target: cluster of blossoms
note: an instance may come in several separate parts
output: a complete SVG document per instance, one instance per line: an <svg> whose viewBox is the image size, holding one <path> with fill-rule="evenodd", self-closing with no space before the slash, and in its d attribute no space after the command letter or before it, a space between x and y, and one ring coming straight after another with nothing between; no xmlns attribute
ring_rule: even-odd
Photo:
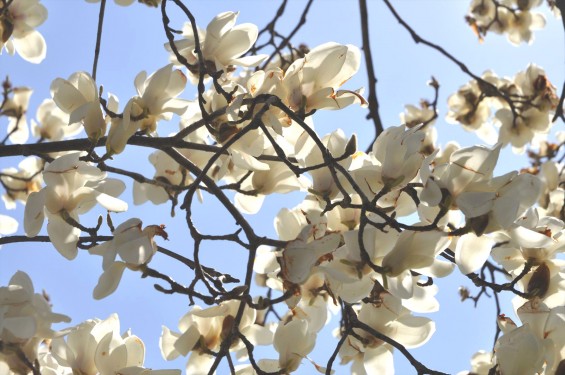
<svg viewBox="0 0 565 375"><path fill-rule="evenodd" d="M467 21L480 40L490 31L499 34L506 34L508 39L513 44L518 46L521 42L532 43L534 39L533 30L542 29L545 25L545 17L540 13L531 11L541 5L544 0L472 0L469 9L469 13L466 17Z"/></svg>
<svg viewBox="0 0 565 375"><path fill-rule="evenodd" d="M341 128L319 138L314 129L313 114L319 110L338 110L351 105L366 106L362 90L340 89L360 68L361 53L358 47L331 42L269 60L269 56L250 54L259 34L257 25L236 23L238 12L217 14L204 31L191 23L184 24L180 40L164 44L171 63L149 75L143 71L135 77L136 95L129 99L120 113L118 97L104 94L89 73L79 71L51 83L51 97L42 103L32 124L33 134L42 141L58 141L84 131L93 146L104 139L107 153L100 158L92 152L64 152L50 155L45 163L31 156L0 175L6 207L14 208L17 200L25 204L24 231L29 238L39 235L46 217L49 240L62 256L73 260L81 247L102 258L102 273L92 295L97 300L116 291L126 268L148 276L150 262L159 249L154 237L169 238L162 224L143 227L140 218L130 218L114 228L109 218L112 239L102 242L98 235L103 219L94 228L83 226L78 218L98 205L109 212L124 212L129 207L117 197L125 190L124 182L107 177L105 161L125 150L131 137L157 137L161 122L180 117L179 131L148 158L156 170L153 179L136 178L133 188L134 204L172 202L173 210L181 192L234 190L233 199L219 194L228 211L256 215L269 195L301 191L305 199L293 209L281 209L274 221L278 239L247 247L258 286L283 297L286 312L273 320L270 307L274 299L252 298L249 284L239 287L240 294L222 291L222 277L215 279L211 308L193 307L179 321L178 332L163 326L159 347L166 361L187 355L186 373L207 373L219 354L232 351L240 362L234 369L240 375L253 374L258 371L294 373L314 348L319 332L341 311L341 326L333 333L340 342L337 354L354 374L394 374L393 343L409 349L424 345L437 329L434 321L421 315L438 311L437 287L423 281L450 275L455 269L482 286L478 271L495 261L509 278L520 327L502 314L498 320L503 333L490 353L480 352L473 359L473 373L488 373L495 365L501 374L555 373L565 362L565 282L561 255L565 249L563 213L563 164L553 160L564 142L552 146L541 139L551 130L550 116L556 111L558 98L544 71L533 64L510 80L487 71L480 80L472 80L448 99L448 120L460 124L494 146L438 145L435 127L437 102L407 107L400 125L383 130L367 152L357 150L357 136L347 137ZM88 321L56 333L49 326L68 318L52 313L45 297L34 293L30 279L20 271L0 293L0 336L11 351L0 350L0 371L26 374L37 359L43 374L82 374L175 375L179 370L152 371L143 367L145 350L142 341L128 331L121 336L117 315ZM528 41L539 16L529 13L540 1L477 0L472 2L472 25L483 35L487 29L507 33L512 42ZM31 89L5 86L1 114L8 117L11 143L26 143L29 134L26 116ZM509 144L517 151L536 140L541 150L533 170L494 175L501 149ZM12 21L13 35L1 30L9 51L37 32L16 33L17 5L28 4L31 13L45 9L34 1L14 0L7 12L0 13L3 29ZM272 345L279 358L252 358L250 347ZM200 82L198 98L192 101L180 98L188 82ZM195 259L192 267L202 281L211 273ZM172 291L194 292L171 281ZM220 238L243 244L237 234ZM0 232L14 232L13 221ZM115 0L120 5L130 5L133 0ZM86 247L80 233L90 234ZM310 360L319 372L327 369ZM152 6L160 1L139 0Z"/></svg>
<svg viewBox="0 0 565 375"><path fill-rule="evenodd" d="M117 315L113 314L105 320L96 319L88 320L76 326L57 331L50 329L53 323L70 322L70 317L52 312L48 297L44 294L34 293L32 281L24 272L19 271L10 279L8 287L0 287L0 336L3 348L0 354L0 372L6 375L25 374L30 371L30 364L41 367L41 374L54 375L70 374L101 375L126 374L131 375L181 375L179 370L153 370L144 368L145 347L143 342L128 330L124 334L120 334L120 323Z"/></svg>
<svg viewBox="0 0 565 375"><path fill-rule="evenodd" d="M495 143L497 136L496 126L498 129L498 141L505 145L510 144L516 152L523 152L527 144L531 143L535 144L544 139L551 129L551 118L555 112L559 100L556 90L547 77L543 69L531 63L525 71L521 71L512 78L500 78L492 72L488 71L483 74L481 81L473 80L463 86L448 99L449 111L447 118L448 122L461 124L466 131L475 131L481 139L488 143ZM493 109L495 116L490 116ZM497 91L496 95L493 90Z"/></svg>

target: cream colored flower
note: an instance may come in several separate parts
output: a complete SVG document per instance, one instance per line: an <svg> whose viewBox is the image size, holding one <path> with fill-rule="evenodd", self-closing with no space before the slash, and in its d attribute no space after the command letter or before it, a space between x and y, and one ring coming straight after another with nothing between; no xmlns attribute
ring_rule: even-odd
<svg viewBox="0 0 565 375"><path fill-rule="evenodd" d="M11 2L3 2L3 6L0 10L0 52L5 48L11 56L16 52L25 60L37 64L44 60L46 56L46 44L42 35L34 29L43 23L47 18L47 9L37 0L15 0ZM8 9L4 9L7 5Z"/></svg>
<svg viewBox="0 0 565 375"><path fill-rule="evenodd" d="M97 140L106 133L106 123L100 106L98 90L96 84L88 72L76 72L71 75L68 80L57 78L51 83L51 95L54 101L61 110L70 115L69 120L69 125L81 122L88 137L93 141Z"/></svg>

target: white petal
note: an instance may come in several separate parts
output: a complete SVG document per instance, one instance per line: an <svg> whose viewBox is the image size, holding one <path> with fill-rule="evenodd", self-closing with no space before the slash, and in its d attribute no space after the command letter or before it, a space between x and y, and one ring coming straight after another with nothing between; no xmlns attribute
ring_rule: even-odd
<svg viewBox="0 0 565 375"><path fill-rule="evenodd" d="M491 238L484 236L477 237L474 233L469 233L464 235L458 240L455 251L455 261L461 272L465 275L479 270L484 264L490 255L491 250L495 243Z"/></svg>
<svg viewBox="0 0 565 375"><path fill-rule="evenodd" d="M93 292L93 298L98 300L104 298L109 295L113 293L117 288L121 279L123 273L125 269L125 263L121 262L114 262L100 277L98 283Z"/></svg>
<svg viewBox="0 0 565 375"><path fill-rule="evenodd" d="M200 333L196 325L191 325L178 339L174 344L174 347L177 352L184 356L186 356L189 352L193 350L194 346L196 345L200 338Z"/></svg>
<svg viewBox="0 0 565 375"><path fill-rule="evenodd" d="M40 192L32 192L29 196L25 207L24 222L24 228L25 232L28 237L33 237L37 235L41 229L44 221L45 192L43 188Z"/></svg>
<svg viewBox="0 0 565 375"><path fill-rule="evenodd" d="M408 348L414 348L419 347L427 342L431 337L435 331L435 324L432 320L428 318L409 315L405 315L398 318L397 320L390 323L390 327L393 331L388 335L392 338Z"/></svg>
<svg viewBox="0 0 565 375"><path fill-rule="evenodd" d="M27 339L31 338L35 335L37 326L34 318L30 316L19 316L15 317L9 317L3 318L2 327L7 330L13 335L18 338L23 339Z"/></svg>
<svg viewBox="0 0 565 375"><path fill-rule="evenodd" d="M9 216L3 215L0 214L0 234L5 235L14 234L17 230L19 225L18 221L13 218Z"/></svg>
<svg viewBox="0 0 565 375"><path fill-rule="evenodd" d="M81 230L72 226L66 222L58 215L49 215L47 230L50 240L59 253L67 259L72 260L77 256L78 252L77 245Z"/></svg>
<svg viewBox="0 0 565 375"><path fill-rule="evenodd" d="M47 48L45 41L42 35L38 31L34 30L29 33L23 38L13 38L13 43L16 50L21 57L27 61L37 64L44 60L46 56L46 52Z"/></svg>
<svg viewBox="0 0 565 375"><path fill-rule="evenodd" d="M159 345L161 352L163 358L168 361L176 359L180 354L174 347L175 343L181 335L178 333L172 331L165 326L162 326L162 333L159 340Z"/></svg>
<svg viewBox="0 0 565 375"><path fill-rule="evenodd" d="M364 367L365 371L369 374L394 375L393 352L386 346L382 345L375 348L367 348L363 357Z"/></svg>
<svg viewBox="0 0 565 375"><path fill-rule="evenodd" d="M124 344L127 350L127 359L125 367L136 366L143 366L145 354L145 347L143 341L138 337L134 335L128 337L124 340Z"/></svg>

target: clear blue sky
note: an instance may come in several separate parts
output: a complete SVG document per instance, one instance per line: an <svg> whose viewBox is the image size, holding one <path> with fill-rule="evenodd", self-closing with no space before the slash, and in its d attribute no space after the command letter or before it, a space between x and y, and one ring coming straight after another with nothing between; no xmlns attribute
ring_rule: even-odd
<svg viewBox="0 0 565 375"><path fill-rule="evenodd" d="M162 323L174 330L179 318L188 310L188 301L183 296L165 296L152 289L153 280L140 279L138 273L126 272L118 290L103 301L93 301L91 294L101 272L101 258L82 253L72 262L65 260L48 244L5 245L0 251L0 285L5 285L15 270L23 270L31 276L37 290L46 290L51 297L54 311L72 316L74 325L93 317L105 318L113 312L118 312L124 330L130 327L147 345L146 366L154 368L184 368L185 358L168 363L159 355L158 342ZM381 1L368 1L373 54L377 76L381 116L385 125L397 125L405 104L417 104L421 98L433 99L433 91L426 84L432 75L441 83L439 107L440 116L436 124L441 144L455 137L462 146L481 143L477 137L445 122L446 98L469 79L455 66L433 50L413 43L406 31L398 25ZM544 67L551 81L560 89L564 78L563 35L561 21L546 13L547 28L536 32L535 44L514 47L501 36L490 34L481 45L463 19L470 1L463 0L403 0L394 2L398 11L422 36L439 44L465 62L478 75L491 68L500 76L512 76L532 62ZM39 29L48 45L46 61L39 65L32 65L15 56L4 54L0 57L0 78L8 74L13 84L34 88L28 118L34 117L37 106L49 95L50 82L57 77L66 78L77 70L91 71L99 6L78 0L43 0L49 11L49 18ZM150 73L168 63L168 55L162 46L166 42L159 10L136 4L123 9L108 0L97 81L120 98L121 108L134 93L133 79L142 69ZM437 332L428 344L412 353L432 369L453 373L468 368L471 355L479 349L490 350L494 333L494 301L483 299L476 310L470 301L460 304L457 293L459 285L472 286L463 277L451 277L438 281L441 311L428 316L436 321ZM313 5L306 24L294 39L295 44L303 42L312 47L328 41L361 45L358 6L356 1L318 0ZM276 10L278 3L259 0L239 1L187 1L202 29L218 13L229 10L241 11L238 23L253 22L261 28ZM114 216L115 225L131 217L140 217L145 224L166 224L171 241L158 243L175 251L191 254L189 235L180 210L176 218L170 218L170 205L154 207L130 205L129 212ZM364 119L365 112L351 107L340 112L316 113L315 124L319 134L326 134L339 127L348 134L357 133L362 150L373 136L372 124ZM203 263L242 276L245 254L232 249L214 247L207 250ZM294 207L301 198L295 194L277 199L268 199L261 213L249 219L263 234L274 236L273 218L281 207ZM223 230L233 224L223 222L221 208L208 197L203 205L196 204L196 223L204 231ZM125 153L116 157L112 163L153 175L153 168L148 164L142 167L148 151L129 147ZM150 264L182 283L189 283L190 275L185 269L158 254ZM319 335L318 346L310 356L322 365L326 362L336 342L327 329ZM283 31L288 31L295 25L305 1L291 0L281 23ZM501 157L503 164L499 171L518 168L520 160L507 150ZM347 88L367 87L364 64L359 73L347 83ZM394 353L398 374L409 374L415 372L399 353ZM166 135L177 129L177 121L159 125L159 134ZM22 222L23 208L8 212L2 204L0 213L9 214ZM0 159L0 168L17 165L19 158ZM312 374L313 368L305 361L299 374ZM131 203L131 183L127 180L128 188L121 197ZM84 217L84 224L93 224L98 211ZM173 16L173 26L180 28L185 19ZM188 99L194 98L194 89L189 87L182 96ZM503 313L512 314L511 305L506 302ZM349 368L339 367L337 373L347 373Z"/></svg>

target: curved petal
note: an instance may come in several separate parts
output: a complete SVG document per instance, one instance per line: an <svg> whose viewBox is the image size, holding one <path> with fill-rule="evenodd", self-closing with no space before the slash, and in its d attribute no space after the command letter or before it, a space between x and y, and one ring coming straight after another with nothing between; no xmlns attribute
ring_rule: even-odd
<svg viewBox="0 0 565 375"><path fill-rule="evenodd" d="M97 300L104 298L109 295L113 293L117 288L121 279L123 273L125 269L125 263L121 262L115 262L109 267L108 267L100 277L98 283L95 288L93 292L93 298Z"/></svg>
<svg viewBox="0 0 565 375"><path fill-rule="evenodd" d="M491 238L484 236L477 237L474 233L468 233L459 238L455 250L455 261L461 272L465 275L476 271L482 267L490 255L491 250L495 243Z"/></svg>
<svg viewBox="0 0 565 375"><path fill-rule="evenodd" d="M393 353L386 345L381 345L375 348L367 348L363 358L365 371L369 374L394 375L394 370Z"/></svg>
<svg viewBox="0 0 565 375"><path fill-rule="evenodd" d="M67 259L72 260L77 256L78 252L77 244L81 231L80 229L74 227L66 222L58 215L49 215L48 219L47 230L50 240L59 253Z"/></svg>
<svg viewBox="0 0 565 375"><path fill-rule="evenodd" d="M179 338L182 334L175 332L171 331L168 327L162 325L162 332L159 341L159 345L162 357L168 361L176 359L180 354L174 347L175 343Z"/></svg>
<svg viewBox="0 0 565 375"><path fill-rule="evenodd" d="M7 235L12 234L16 232L18 228L18 221L13 218L9 216L3 215L0 214L0 234L5 235Z"/></svg>
<svg viewBox="0 0 565 375"><path fill-rule="evenodd" d="M126 353L127 354L126 365L123 367L138 366L143 366L145 355L145 346L143 342L139 337L134 335L127 337L124 341L124 345L127 350Z"/></svg>
<svg viewBox="0 0 565 375"><path fill-rule="evenodd" d="M391 322L389 327L393 330L389 335L389 336L403 345L407 348L416 348L426 343L431 337L435 331L435 324L432 320L428 318L409 315L400 316L396 321Z"/></svg>
<svg viewBox="0 0 565 375"><path fill-rule="evenodd" d="M38 64L44 60L46 56L46 52L47 48L45 41L42 35L38 31L34 30L25 35L25 37L21 38L13 38L13 43L16 50L21 57L25 60L35 64Z"/></svg>
<svg viewBox="0 0 565 375"><path fill-rule="evenodd" d="M37 235L41 229L44 221L45 192L44 189L38 192L32 192L29 196L25 207L24 218L24 228L25 232L28 237L33 237Z"/></svg>

